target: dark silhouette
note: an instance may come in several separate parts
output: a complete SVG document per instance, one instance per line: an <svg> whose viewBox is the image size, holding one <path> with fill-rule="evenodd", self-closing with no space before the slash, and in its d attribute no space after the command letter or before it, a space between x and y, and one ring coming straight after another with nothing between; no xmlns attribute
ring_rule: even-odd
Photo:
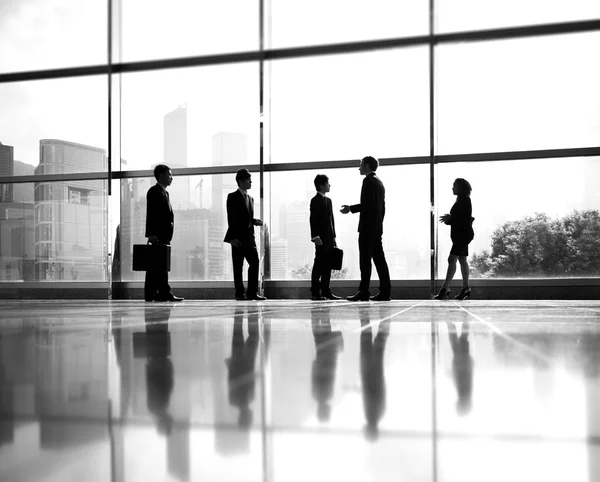
<svg viewBox="0 0 600 482"><path fill-rule="evenodd" d="M361 188L360 204L349 206L344 204L341 210L343 214L360 212L358 229L359 233L359 260L361 275L361 280L358 292L354 295L346 299L350 301L389 301L391 297L391 284L389 271L382 245L383 223L385 212L385 189L382 182L375 174L379 164L378 160L370 155L361 160L360 167L360 175L366 175ZM380 281L380 293L370 298L369 289L372 266L371 261L374 262Z"/></svg>
<svg viewBox="0 0 600 482"><path fill-rule="evenodd" d="M311 241L315 243L315 257L311 277L311 299L316 301L325 299L336 300L341 298L333 294L330 289L332 258L333 247L337 247L332 201L325 194L330 191L329 179L326 175L320 174L315 177L314 183L317 193L311 200L310 207L310 217Z"/></svg>
<svg viewBox="0 0 600 482"><path fill-rule="evenodd" d="M331 415L331 401L333 397L338 355L343 349L343 339L341 331L332 331L330 319L330 307L326 307L312 308L311 313L312 329L315 342L316 356L312 366L312 393L318 405L317 410L317 416L320 422L324 422L329 420Z"/></svg>
<svg viewBox="0 0 600 482"><path fill-rule="evenodd" d="M259 276L259 257L254 234L254 226L263 226L262 220L254 218L254 199L246 192L252 185L251 175L247 169L239 169L235 177L239 188L227 196L227 210L228 228L223 242L231 243L235 293L236 300L265 300L266 298L258 294ZM242 278L243 264L245 258L248 263L248 288L245 292Z"/></svg>
<svg viewBox="0 0 600 482"><path fill-rule="evenodd" d="M252 424L253 414L250 406L255 396L255 387L256 377L254 371L255 363L259 342L259 316L257 312L248 313L248 337L244 340L243 323L244 308L237 308L234 317L231 357L225 360L228 370L228 381L229 403L239 409L238 425L242 428L249 429Z"/></svg>
<svg viewBox="0 0 600 482"><path fill-rule="evenodd" d="M145 313L146 332L143 340L146 359L146 373L147 403L148 409L154 419L158 432L162 434L171 434L173 419L168 409L173 387L173 366L170 356L170 333L168 327L168 321L172 307L154 307L146 306Z"/></svg>
<svg viewBox="0 0 600 482"><path fill-rule="evenodd" d="M471 290L469 286L468 246L474 237L474 232L472 226L474 219L472 216L472 208L470 196L471 192L471 186L465 179L457 178L454 182L452 188L453 193L457 196L456 202L451 209L450 214L446 214L440 217L439 221L451 226L451 238L453 243L448 260L448 265L446 278L442 287L434 299L449 299L450 294L449 285L456 271L456 261L460 263L463 282L463 286L461 292L454 298L462 300L471 298Z"/></svg>
<svg viewBox="0 0 600 482"><path fill-rule="evenodd" d="M168 166L160 164L154 168L154 173L157 183L148 190L147 195L146 227L145 234L150 244L170 244L174 230L174 215L166 188L173 182L172 173ZM154 269L146 271L144 292L146 301L181 301L184 299L174 296L168 283L168 271Z"/></svg>
<svg viewBox="0 0 600 482"><path fill-rule="evenodd" d="M456 411L460 415L464 415L470 412L472 407L473 371L474 362L470 352L470 345L469 341L470 325L469 321L463 321L460 336L458 336L456 328L453 322L447 322L450 344L453 352L452 369L453 378L457 393Z"/></svg>
<svg viewBox="0 0 600 482"><path fill-rule="evenodd" d="M361 331L360 342L360 366L363 400L366 421L365 436L370 440L376 440L379 435L378 425L385 412L386 406L386 386L383 365L384 352L390 328L390 319L383 321L379 324L376 336L372 339L372 329L370 322L368 309L361 309L360 314Z"/></svg>

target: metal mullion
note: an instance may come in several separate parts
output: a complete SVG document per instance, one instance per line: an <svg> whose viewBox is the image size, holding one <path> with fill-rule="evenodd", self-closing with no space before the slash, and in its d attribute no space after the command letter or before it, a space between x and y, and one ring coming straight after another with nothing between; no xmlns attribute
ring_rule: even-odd
<svg viewBox="0 0 600 482"><path fill-rule="evenodd" d="M428 45L432 42L436 44L512 39L564 34L600 31L600 19L593 20L491 29L384 39L323 45L253 51L174 58L112 64L110 70L114 73L125 73L191 67L294 58L350 53ZM109 65L93 65L87 66L0 74L0 83L108 74Z"/></svg>
<svg viewBox="0 0 600 482"><path fill-rule="evenodd" d="M440 155L434 156L435 163L511 161L555 158L600 157L600 146L598 147L574 148L524 151L491 152L483 153ZM107 172L82 172L80 173L33 175L23 176L6 176L0 177L0 183L55 182L71 180L107 180ZM264 164L263 168L264 172L278 172L327 169L355 168L356 159L349 160L333 160L314 162L294 162L270 164ZM172 169L174 176L215 175L236 173L237 169L244 168L256 172L260 170L260 164L243 165L194 167ZM396 166L422 164L430 164L430 156L411 156L407 157L380 158L380 165L385 166ZM129 171L115 171L111 174L113 179L121 179L153 177L153 170L131 170Z"/></svg>

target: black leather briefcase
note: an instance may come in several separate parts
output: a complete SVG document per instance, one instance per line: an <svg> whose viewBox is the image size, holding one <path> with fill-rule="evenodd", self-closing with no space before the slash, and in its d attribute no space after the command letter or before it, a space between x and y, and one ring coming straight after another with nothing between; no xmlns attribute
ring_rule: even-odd
<svg viewBox="0 0 600 482"><path fill-rule="evenodd" d="M171 245L155 244L133 245L133 270L136 271L170 271L171 263Z"/></svg>
<svg viewBox="0 0 600 482"><path fill-rule="evenodd" d="M332 263L332 266L331 266L333 270L340 270L342 269L343 259L343 250L340 249L334 246L331 259Z"/></svg>

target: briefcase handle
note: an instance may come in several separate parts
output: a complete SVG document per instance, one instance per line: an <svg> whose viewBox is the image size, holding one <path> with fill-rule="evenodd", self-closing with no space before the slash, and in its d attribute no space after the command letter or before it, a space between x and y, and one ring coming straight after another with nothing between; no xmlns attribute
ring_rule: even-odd
<svg viewBox="0 0 600 482"><path fill-rule="evenodd" d="M166 244L158 243L155 245L160 246L170 246L170 244ZM150 243L149 238L147 241L147 245L151 244Z"/></svg>

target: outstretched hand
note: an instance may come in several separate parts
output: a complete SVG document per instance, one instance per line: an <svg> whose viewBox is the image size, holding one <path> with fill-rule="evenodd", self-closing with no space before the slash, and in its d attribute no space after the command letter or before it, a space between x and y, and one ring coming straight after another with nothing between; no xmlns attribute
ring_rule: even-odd
<svg viewBox="0 0 600 482"><path fill-rule="evenodd" d="M451 220L451 215L449 214L445 214L442 216L440 216L439 221L444 223L448 225Z"/></svg>
<svg viewBox="0 0 600 482"><path fill-rule="evenodd" d="M342 209L341 207L340 211L342 214L346 214L350 212L350 207L347 205L342 205Z"/></svg>
<svg viewBox="0 0 600 482"><path fill-rule="evenodd" d="M158 244L159 240L158 241L158 236L154 235L152 235L148 237L148 242L151 244Z"/></svg>
<svg viewBox="0 0 600 482"><path fill-rule="evenodd" d="M263 221L259 219L254 219L253 222L254 225L257 226L263 226Z"/></svg>

